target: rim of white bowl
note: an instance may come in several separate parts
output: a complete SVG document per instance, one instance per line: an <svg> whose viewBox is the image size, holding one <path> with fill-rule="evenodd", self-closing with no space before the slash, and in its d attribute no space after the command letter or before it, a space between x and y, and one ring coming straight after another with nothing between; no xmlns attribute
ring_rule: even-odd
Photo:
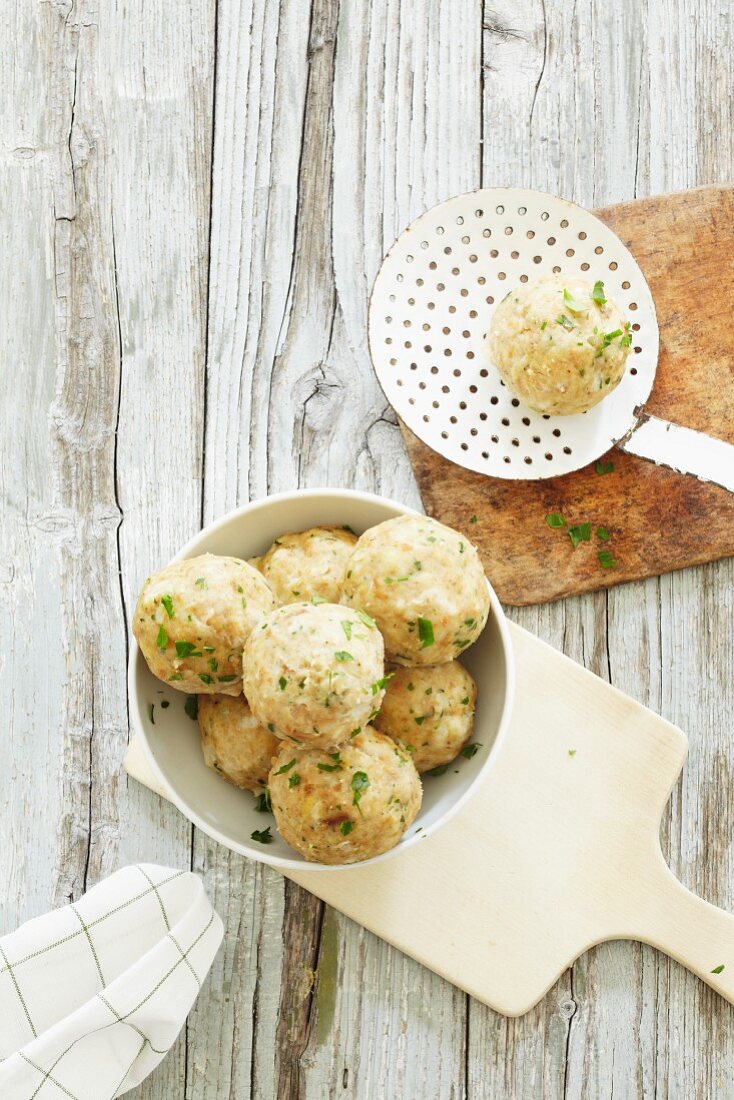
<svg viewBox="0 0 734 1100"><path fill-rule="evenodd" d="M207 822L180 797L169 778L160 766L149 743L136 684L137 671L145 662L136 640L131 636L127 675L130 722L141 743L148 766L159 783L167 792L167 798L183 815L205 834L232 851L281 870L301 873L320 872L344 872L372 865L406 851L435 832L453 818L482 785L495 763L508 729L515 694L515 663L507 618L493 587L487 579L491 609L498 627L505 664L503 707L491 749L472 782L439 819L418 834L404 835L395 847L374 857L357 863L331 865L268 854L267 849L251 847L233 840ZM198 551L206 552L201 544L218 529L241 517L267 508L273 503L296 498L347 498L365 503L385 505L400 514L421 514L415 509L387 497L357 490L325 488L287 491L256 499L228 512L203 528L187 542L169 561L177 561L191 556Z"/></svg>

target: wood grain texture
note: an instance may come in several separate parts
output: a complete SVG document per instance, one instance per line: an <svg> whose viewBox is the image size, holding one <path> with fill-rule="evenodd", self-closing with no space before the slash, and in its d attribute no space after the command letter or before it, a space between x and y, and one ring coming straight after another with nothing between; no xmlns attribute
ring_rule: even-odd
<svg viewBox="0 0 734 1100"><path fill-rule="evenodd" d="M470 515L478 518L470 530L500 600L514 606L533 604L711 561L734 554L734 493L679 474L614 448L600 462L613 464L613 473L599 476L595 464L561 478L515 482L486 477L461 468L430 449L403 425L403 431L426 511L443 522L466 531ZM734 443L734 365L731 358L727 303L734 293L734 264L725 259L734 249L734 187L711 187L610 206L596 211L634 253L648 281L656 304L662 346L654 388L644 412ZM574 550L565 532L549 529L544 518L550 513L561 513L569 525L588 522L608 528L615 567L603 570L598 561L596 539Z"/></svg>
<svg viewBox="0 0 734 1100"><path fill-rule="evenodd" d="M391 1098L709 1097L732 1092L733 1011L682 970L647 948L612 943L583 956L527 1018L503 1019L272 875L212 846L165 803L119 778L125 728L124 614L147 570L167 558L200 524L251 495L327 481L381 491L414 505L419 501L397 424L380 396L365 350L366 296L382 255L404 224L443 197L482 185L535 185L592 207L734 178L730 99L734 76L728 7L714 0L579 1L572 10L560 0L428 0L309 0L104 4L10 0L4 7L0 166L4 192L0 262L0 546L2 764L0 900L3 929L19 922L120 863L141 857L198 869L227 924L225 944L184 1035L162 1067L132 1095L144 1100L286 1095ZM664 820L663 839L673 869L693 890L729 909L734 899L734 750L734 565L724 562L512 613L519 622L690 732L690 758ZM296 972L305 942L315 975Z"/></svg>

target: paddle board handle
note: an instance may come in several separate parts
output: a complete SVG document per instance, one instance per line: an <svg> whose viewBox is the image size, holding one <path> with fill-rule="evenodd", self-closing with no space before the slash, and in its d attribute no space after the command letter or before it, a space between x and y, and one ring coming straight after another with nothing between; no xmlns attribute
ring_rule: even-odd
<svg viewBox="0 0 734 1100"><path fill-rule="evenodd" d="M634 937L657 948L675 959L702 979L730 1003L734 1003L734 915L706 902L684 886L667 867L661 853L657 873L646 877L644 893L638 892L635 901Z"/></svg>
<svg viewBox="0 0 734 1100"><path fill-rule="evenodd" d="M713 483L734 492L734 445L689 428L674 424L647 414L642 410L638 423L620 444L622 450L685 474L690 474L703 481Z"/></svg>

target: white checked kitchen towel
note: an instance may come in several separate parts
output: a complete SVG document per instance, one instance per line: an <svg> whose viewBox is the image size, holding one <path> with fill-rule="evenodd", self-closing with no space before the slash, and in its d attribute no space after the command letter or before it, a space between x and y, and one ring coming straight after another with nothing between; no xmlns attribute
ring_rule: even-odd
<svg viewBox="0 0 734 1100"><path fill-rule="evenodd" d="M163 1059L181 1029L219 947L223 932L221 921L210 905L199 877L187 872L143 864L124 868L89 890L79 901L30 921L0 940L0 1093L1 1100L111 1100L137 1085Z"/></svg>

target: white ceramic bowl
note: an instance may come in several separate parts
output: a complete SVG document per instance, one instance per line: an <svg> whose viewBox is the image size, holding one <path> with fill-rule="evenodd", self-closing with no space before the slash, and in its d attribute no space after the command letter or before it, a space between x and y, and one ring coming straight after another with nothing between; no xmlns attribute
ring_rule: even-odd
<svg viewBox="0 0 734 1100"><path fill-rule="evenodd" d="M151 674L136 643L132 641L128 677L131 722L141 738L150 766L182 813L207 834L234 851L286 870L340 871L345 868L307 862L279 837L272 816L256 811L253 796L232 786L203 764L197 721L188 718L183 705L192 697L171 689ZM410 848L452 817L489 773L508 724L514 687L514 662L507 624L499 602L490 585L491 613L487 626L479 639L461 658L478 683L478 699L474 737L483 747L470 759L459 758L443 776L423 778L424 794L420 815L396 848L367 862L375 862ZM385 520L412 511L395 502L367 493L329 489L288 492L250 503L208 526L186 544L176 557L180 559L208 552L247 558L264 552L279 534L323 524L347 524L359 533ZM270 825L273 842L265 846L251 839L251 833ZM150 704L154 704L154 723L149 718Z"/></svg>

